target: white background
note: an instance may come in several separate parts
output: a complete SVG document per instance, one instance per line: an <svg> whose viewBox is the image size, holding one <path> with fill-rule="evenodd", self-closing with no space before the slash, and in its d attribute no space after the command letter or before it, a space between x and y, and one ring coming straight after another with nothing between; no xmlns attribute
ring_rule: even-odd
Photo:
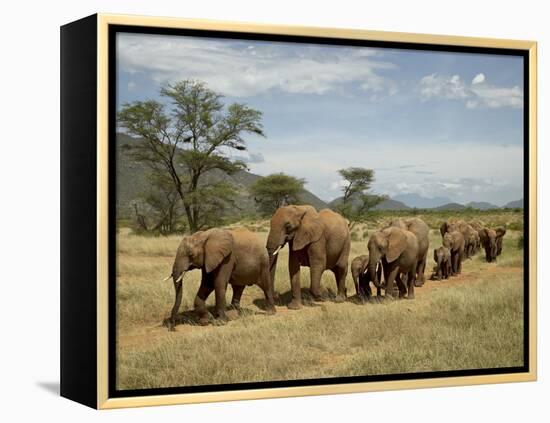
<svg viewBox="0 0 550 423"><path fill-rule="evenodd" d="M539 382L531 383L374 393L121 410L97 412L58 397L59 365L59 25L98 12L106 12L286 24L537 40L539 44L539 217L544 216L547 209L542 191L550 173L542 165L548 161L549 100L545 76L550 74L549 51L550 33L547 12L542 1L511 1L488 2L464 0L452 2L415 0L366 2L362 1L301 2L297 0L260 1L231 0L223 1L205 0L167 1L163 0L35 2L20 0L2 2L0 85L0 142L1 199L0 216L1 281L0 412L3 421L19 421L37 418L49 421L72 419L81 422L102 419L106 421L147 421L165 419L172 421L210 420L271 421L341 421L345 419L436 422L493 421L548 421L548 401L550 389L548 363L542 351L548 355L548 289L545 284L549 275L544 266L548 258L548 247L539 240ZM540 219L539 237L549 236L548 226Z"/></svg>

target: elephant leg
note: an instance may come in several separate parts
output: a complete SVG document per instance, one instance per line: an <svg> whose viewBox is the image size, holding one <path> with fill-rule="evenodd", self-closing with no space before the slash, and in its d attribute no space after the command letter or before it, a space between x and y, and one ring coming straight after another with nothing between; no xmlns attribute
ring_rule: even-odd
<svg viewBox="0 0 550 423"><path fill-rule="evenodd" d="M354 284L356 292L356 294L358 297L362 297L362 289L360 281L361 276L360 274L354 275L352 273L352 277Z"/></svg>
<svg viewBox="0 0 550 423"><path fill-rule="evenodd" d="M457 255L457 273L460 274L462 269L462 263L463 255L460 251Z"/></svg>
<svg viewBox="0 0 550 423"><path fill-rule="evenodd" d="M415 278L415 273L417 272L411 271L408 275L407 297L409 299L414 299L415 297L415 293L414 291L416 283Z"/></svg>
<svg viewBox="0 0 550 423"><path fill-rule="evenodd" d="M181 304L182 294L182 281L181 281L174 284L175 292L175 302L171 311L171 315L168 326L170 331L175 331L175 327L177 314Z"/></svg>
<svg viewBox="0 0 550 423"><path fill-rule="evenodd" d="M399 268L396 266L395 268L388 271L387 273L386 282L385 297L388 299L393 299L394 295L393 294L393 285L399 272Z"/></svg>
<svg viewBox="0 0 550 423"><path fill-rule="evenodd" d="M455 251L451 253L451 275L453 276L457 274L456 272L457 270L457 252Z"/></svg>
<svg viewBox="0 0 550 423"><path fill-rule="evenodd" d="M260 278L261 284L262 291L263 290L266 301L266 313L269 315L275 314L276 311L274 299L274 288L271 277L269 269L266 267L261 270Z"/></svg>
<svg viewBox="0 0 550 423"><path fill-rule="evenodd" d="M399 298L404 298L405 296L407 291L404 283L401 277L401 275L399 272L395 279L398 288L399 294ZM409 280L408 276L407 278L407 282Z"/></svg>
<svg viewBox="0 0 550 423"><path fill-rule="evenodd" d="M236 285L232 284L232 288L233 294L231 304L231 306L238 310L240 310L240 302L242 294L246 286L242 285Z"/></svg>
<svg viewBox="0 0 550 423"><path fill-rule="evenodd" d="M335 276L337 287L338 292L334 302L340 303L338 302L344 302L346 299L346 287L345 287L347 272L347 266L338 267L338 266L332 269ZM370 289L370 287L367 288Z"/></svg>
<svg viewBox="0 0 550 423"><path fill-rule="evenodd" d="M372 298L372 291L370 286L370 282L368 280L366 275L364 274L360 274L359 276L360 294L361 292L360 296L361 300L363 300L365 296L369 302Z"/></svg>
<svg viewBox="0 0 550 423"><path fill-rule="evenodd" d="M417 277L415 283L417 287L420 287L424 285L425 281L425 270L427 258L425 255L417 264Z"/></svg>
<svg viewBox="0 0 550 423"><path fill-rule="evenodd" d="M203 325L208 323L208 312L206 308L205 303L210 293L215 289L211 281L205 280L203 279L200 286L194 301L194 308L199 317L199 323Z"/></svg>
<svg viewBox="0 0 550 423"><path fill-rule="evenodd" d="M321 293L321 279L323 271L323 266L316 263L310 263L310 275L311 279L310 292L314 300L322 302L324 299Z"/></svg>
<svg viewBox="0 0 550 423"><path fill-rule="evenodd" d="M229 266L222 266L218 271L214 282L215 294L216 306L215 304L216 316L218 320L223 323L227 321L226 310L226 291L229 280L231 274L231 270Z"/></svg>
<svg viewBox="0 0 550 423"><path fill-rule="evenodd" d="M289 258L289 271L291 283L292 299L287 308L296 310L302 307L301 289L300 272L300 265L298 260L296 256L290 251Z"/></svg>

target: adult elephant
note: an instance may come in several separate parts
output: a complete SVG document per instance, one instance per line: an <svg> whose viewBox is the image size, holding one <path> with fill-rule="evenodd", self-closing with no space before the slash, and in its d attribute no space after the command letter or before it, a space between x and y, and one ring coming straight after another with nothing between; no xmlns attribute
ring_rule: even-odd
<svg viewBox="0 0 550 423"><path fill-rule="evenodd" d="M422 219L414 217L416 218L404 219L394 219L390 224L390 226L394 226L412 232L417 237L418 245L418 253L416 271L416 286L422 286L425 281L425 271L429 247L429 227Z"/></svg>
<svg viewBox="0 0 550 423"><path fill-rule="evenodd" d="M369 258L368 268L371 279L379 287L380 280L376 273L378 267L381 263L383 269L386 287L385 292L385 296L389 298L393 298L393 282L397 282L400 297L404 297L406 291L408 299L413 299L415 295L414 290L416 275L416 268L418 261L418 241L416 235L409 231L401 228L391 226L376 232L371 235L368 242ZM407 275L407 287L406 289L400 277L401 273Z"/></svg>
<svg viewBox="0 0 550 423"><path fill-rule="evenodd" d="M469 224L461 220L454 222L445 222L441 225L440 230L442 237L447 233L455 231L459 231L463 235L465 244L464 247L464 257L469 258L474 255L475 248L476 244L476 230Z"/></svg>
<svg viewBox="0 0 550 423"><path fill-rule="evenodd" d="M204 231L200 231L188 236L184 236L178 248L173 265L171 277L173 278L176 296L169 323L170 330L174 330L176 317L181 303L182 293L182 281L185 273L190 270L200 269L202 273L201 282L194 303L195 310L199 316L201 325L208 322L208 313L205 306L206 300L212 291L215 291L216 302L215 307L217 318L223 321L228 320L225 313L226 305L225 299L227 284L231 284L233 288L233 294L232 305L238 308L240 303L240 299L245 286L256 284L263 290L266 299L268 315L275 313L273 284L269 274L269 259L265 248L252 232L246 229L225 230L221 229L211 229Z"/></svg>
<svg viewBox="0 0 550 423"><path fill-rule="evenodd" d="M369 255L361 255L356 257L351 261L350 268L351 273L354 283L357 295L362 300L366 295L366 299L370 301L372 297L372 291L370 286L370 282L373 282L368 271L368 267ZM379 266L377 273L377 277L379 281L381 280L382 266ZM375 285L377 288L377 297L381 297L381 288L379 283Z"/></svg>
<svg viewBox="0 0 550 423"><path fill-rule="evenodd" d="M502 252L502 247L503 237L506 232L506 229L501 227L496 229L484 228L480 229L479 232L480 239L485 251L486 255L486 262L492 262L496 261L497 256Z"/></svg>
<svg viewBox="0 0 550 423"><path fill-rule="evenodd" d="M347 221L339 214L328 209L323 209L318 213L314 207L307 205L291 205L278 208L272 217L266 246L268 251L271 271L271 280L274 282L278 251L287 244L289 245L289 259L288 266L291 283L292 299L288 307L292 309L299 309L302 305L300 277L300 266L310 267L310 292L315 300L322 300L321 289L321 275L326 270L331 270L335 275L338 293L336 298L337 302L345 301L346 296L345 283L348 267L348 260L350 249L350 235Z"/></svg>
<svg viewBox="0 0 550 423"><path fill-rule="evenodd" d="M456 275L461 273L462 265L462 261L464 256L465 242L464 237L461 232L454 230L456 231L446 232L443 237L443 246L449 249L451 254L451 275Z"/></svg>

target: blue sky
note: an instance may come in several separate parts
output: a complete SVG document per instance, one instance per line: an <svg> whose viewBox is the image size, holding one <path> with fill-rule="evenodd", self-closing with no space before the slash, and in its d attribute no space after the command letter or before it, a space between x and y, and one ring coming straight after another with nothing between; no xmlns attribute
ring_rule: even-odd
<svg viewBox="0 0 550 423"><path fill-rule="evenodd" d="M161 85L188 78L202 80L212 89L224 95L226 103L242 102L263 112L263 122L267 138L247 137L249 151L244 153L251 172L261 175L282 172L306 179L308 189L324 200L330 200L342 194L337 169L353 166L375 169L374 192L390 195L414 193L427 197L447 197L457 202L487 201L500 205L523 197L523 63L520 57L357 47L337 47L320 45L136 34L119 34L117 39L118 63L118 103L157 98Z"/></svg>

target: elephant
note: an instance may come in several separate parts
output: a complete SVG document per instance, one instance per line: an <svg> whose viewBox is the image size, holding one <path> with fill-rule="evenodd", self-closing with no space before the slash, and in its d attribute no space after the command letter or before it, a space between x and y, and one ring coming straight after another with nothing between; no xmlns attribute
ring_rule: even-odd
<svg viewBox="0 0 550 423"><path fill-rule="evenodd" d="M412 299L415 297L414 290L416 275L416 269L418 261L418 241L416 235L409 231L396 227L387 227L372 234L369 239L368 244L369 256L368 269L370 273L370 278L378 288L380 284L380 280L377 275L377 268L381 261L386 285L385 296L391 299L393 296L393 282L397 282L400 297L404 297L407 290L407 298ZM407 275L407 289L401 279L401 274Z"/></svg>
<svg viewBox="0 0 550 423"><path fill-rule="evenodd" d="M478 231L474 229L470 239L470 242L472 246L471 249L471 255L474 255L478 253L481 247L481 243L480 238Z"/></svg>
<svg viewBox="0 0 550 423"><path fill-rule="evenodd" d="M324 209L319 212L313 207L309 205L286 205L278 208L272 217L266 246L268 250L272 282L274 280L279 250L288 244L289 248L289 257L288 266L291 283L292 299L288 305L289 309L300 309L302 305L300 277L300 266L310 267L310 292L314 299L322 302L321 287L321 275L326 270L331 270L335 276L338 291L335 301L340 302L345 301L346 295L345 281L348 269L348 263L351 241L347 220L337 213L328 209Z"/></svg>
<svg viewBox="0 0 550 423"><path fill-rule="evenodd" d="M434 260L436 264L435 271L435 275L438 280L448 279L451 273L451 253L448 247L441 246L438 248L434 249Z"/></svg>
<svg viewBox="0 0 550 423"><path fill-rule="evenodd" d="M502 252L502 247L503 237L506 232L506 228L500 227L495 230L488 228L483 228L479 230L479 235L486 254L486 262L492 262L496 261L497 256Z"/></svg>
<svg viewBox="0 0 550 423"><path fill-rule="evenodd" d="M362 299L366 296L367 300L370 301L372 297L372 291L370 285L371 279L368 270L369 255L362 255L356 257L351 261L350 268L356 291L358 297ZM381 280L382 266L379 266L377 272L377 279ZM377 286L377 297L381 297L381 290L380 286Z"/></svg>
<svg viewBox="0 0 550 423"><path fill-rule="evenodd" d="M461 232L454 230L456 231L446 232L443 237L443 246L450 250L451 258L451 275L456 275L461 273L462 265L462 261L464 256L465 242L464 237Z"/></svg>
<svg viewBox="0 0 550 423"><path fill-rule="evenodd" d="M173 265L171 277L173 278L176 296L169 323L169 330L175 330L175 321L181 303L182 293L182 283L184 275L187 271L200 268L202 273L201 282L194 303L194 307L199 316L201 324L205 324L209 321L205 303L210 293L215 290L216 303L215 307L217 318L224 322L228 319L225 314L226 304L225 300L227 284L231 284L233 288L233 294L232 305L239 309L240 299L245 286L256 284L263 290L266 300L266 309L268 314L275 313L273 284L269 272L269 258L265 248L252 232L243 228L228 230L215 228L184 236L178 248Z"/></svg>
<svg viewBox="0 0 550 423"><path fill-rule="evenodd" d="M443 238L445 233L450 232L457 231L461 232L464 238L465 245L464 248L464 257L469 258L474 254L476 239L475 232L477 232L471 225L461 220L454 222L444 222L440 228L440 232Z"/></svg>
<svg viewBox="0 0 550 423"><path fill-rule="evenodd" d="M496 253L498 257L502 252L503 242L503 238L506 232L506 228L504 227L500 227L496 229L495 230L495 231L497 235L496 244L497 242L497 251Z"/></svg>
<svg viewBox="0 0 550 423"><path fill-rule="evenodd" d="M390 224L390 226L400 227L413 233L417 237L418 243L418 255L416 271L416 286L422 286L425 281L425 271L429 246L429 227L422 219L414 217L416 218L404 219L394 219Z"/></svg>

